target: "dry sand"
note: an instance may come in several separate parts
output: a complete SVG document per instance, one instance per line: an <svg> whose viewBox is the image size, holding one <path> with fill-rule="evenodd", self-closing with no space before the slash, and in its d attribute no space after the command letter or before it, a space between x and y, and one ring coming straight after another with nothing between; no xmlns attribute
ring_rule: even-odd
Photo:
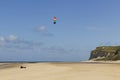
<svg viewBox="0 0 120 80"><path fill-rule="evenodd" d="M115 64L97 63L26 63L22 64L20 63L14 64L16 63L10 64L6 63L8 64L0 64L0 80L120 80L120 64L116 63ZM28 67L25 69L20 69L21 64L22 65Z"/></svg>

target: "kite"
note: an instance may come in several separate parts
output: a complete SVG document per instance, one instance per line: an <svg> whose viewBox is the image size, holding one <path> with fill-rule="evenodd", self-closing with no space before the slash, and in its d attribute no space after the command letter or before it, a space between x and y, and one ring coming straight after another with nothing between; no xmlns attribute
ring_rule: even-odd
<svg viewBox="0 0 120 80"><path fill-rule="evenodd" d="M56 21L57 19L55 15L53 19L53 24L56 24Z"/></svg>

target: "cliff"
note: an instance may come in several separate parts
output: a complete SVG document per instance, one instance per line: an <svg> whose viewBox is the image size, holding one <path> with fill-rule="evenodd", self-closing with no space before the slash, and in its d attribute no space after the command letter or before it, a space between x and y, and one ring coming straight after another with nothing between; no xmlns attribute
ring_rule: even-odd
<svg viewBox="0 0 120 80"><path fill-rule="evenodd" d="M120 60L120 46L99 46L101 47L96 47L96 49L91 51L90 57L89 60Z"/></svg>

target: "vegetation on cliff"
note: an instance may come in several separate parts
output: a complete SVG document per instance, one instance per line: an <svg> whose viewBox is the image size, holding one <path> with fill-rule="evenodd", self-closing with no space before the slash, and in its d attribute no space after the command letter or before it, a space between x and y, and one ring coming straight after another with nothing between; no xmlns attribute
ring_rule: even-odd
<svg viewBox="0 0 120 80"><path fill-rule="evenodd" d="M101 47L96 47L96 49L91 51L91 54L89 59L92 60L120 60L120 46L99 46Z"/></svg>

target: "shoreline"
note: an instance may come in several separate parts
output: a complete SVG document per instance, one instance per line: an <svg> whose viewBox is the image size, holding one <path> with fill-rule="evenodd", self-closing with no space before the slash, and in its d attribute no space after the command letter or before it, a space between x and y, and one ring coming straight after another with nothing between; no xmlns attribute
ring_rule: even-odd
<svg viewBox="0 0 120 80"><path fill-rule="evenodd" d="M113 63L111 64L118 63L119 65L120 61L120 60L114 61L99 61L89 60L87 61L81 61L84 62L88 63L86 62L91 63Z"/></svg>
<svg viewBox="0 0 120 80"><path fill-rule="evenodd" d="M87 60L85 61L72 61L74 62L70 61L2 61L1 60L0 65L5 64L15 64L13 63L18 64L31 63L120 63L120 60L114 61L97 61L91 60Z"/></svg>

